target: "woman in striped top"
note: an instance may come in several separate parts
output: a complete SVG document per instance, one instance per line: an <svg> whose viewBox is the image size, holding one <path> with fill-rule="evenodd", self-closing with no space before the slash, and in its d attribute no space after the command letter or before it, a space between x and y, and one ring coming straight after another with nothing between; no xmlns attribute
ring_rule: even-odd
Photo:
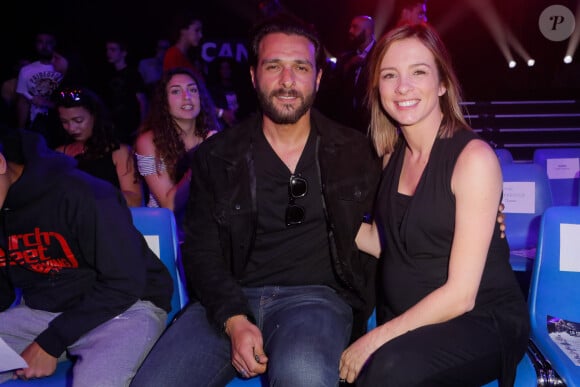
<svg viewBox="0 0 580 387"><path fill-rule="evenodd" d="M189 184L191 173L189 166L190 155L200 143L220 129L211 98L200 76L188 68L174 68L165 72L153 95L148 116L141 129L134 145L139 173L143 176L149 192L148 207L165 207L174 211L180 229L189 189Z"/></svg>

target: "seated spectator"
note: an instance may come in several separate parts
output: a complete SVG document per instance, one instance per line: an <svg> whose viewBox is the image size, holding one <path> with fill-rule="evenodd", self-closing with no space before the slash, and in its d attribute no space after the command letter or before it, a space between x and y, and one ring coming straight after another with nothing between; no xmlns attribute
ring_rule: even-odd
<svg viewBox="0 0 580 387"><path fill-rule="evenodd" d="M160 38L156 40L155 54L154 56L141 59L138 64L138 70L142 77L147 91L147 96L150 97L156 84L163 74L163 60L166 52L170 45L170 42L166 39Z"/></svg>
<svg viewBox="0 0 580 387"><path fill-rule="evenodd" d="M41 133L46 139L51 148L55 147L61 139L55 133L58 129L58 124L52 99L54 94L61 84L68 70L69 62L65 57L56 51L56 35L49 31L41 31L36 34L35 42L36 60L22 67L19 72L16 89L17 97L16 101L17 117L17 127L26 128Z"/></svg>
<svg viewBox="0 0 580 387"><path fill-rule="evenodd" d="M122 143L133 145L138 130L148 110L148 101L145 84L136 67L128 61L129 49L128 43L123 38L111 37L106 42L106 54L107 60L110 65L106 70L106 75L100 93L103 97L105 103L110 110L115 127L116 135Z"/></svg>
<svg viewBox="0 0 580 387"><path fill-rule="evenodd" d="M381 258L378 278L377 327L350 345L343 353L340 363L340 377L359 386L481 386L499 378L499 386L513 386L517 364L526 352L530 327L526 302L509 262L509 247L506 239L502 239L496 211L502 196L502 172L494 150L475 133L465 120L461 105L461 91L446 48L434 28L425 23L405 24L389 32L378 41L369 63L369 102L372 114L370 133L377 154L383 158L382 180L377 194L373 227L364 223L356 240L358 248Z"/></svg>
<svg viewBox="0 0 580 387"><path fill-rule="evenodd" d="M199 74L187 68L174 68L165 72L156 89L151 104L149 114L136 140L135 149L139 173L143 176L149 191L148 207L166 207L174 211L180 229L190 185L191 173L189 162L192 153L201 142L219 130L219 126L212 100Z"/></svg>
<svg viewBox="0 0 580 387"><path fill-rule="evenodd" d="M121 144L114 134L114 127L106 107L100 98L91 90L84 88L78 89L65 89L59 92L56 99L56 105L60 121L67 134L65 145L57 146L57 150L77 159L79 168L93 175L109 182L121 190L129 206L142 206L142 186L135 169L135 163L131 148L125 144Z"/></svg>
<svg viewBox="0 0 580 387"><path fill-rule="evenodd" d="M45 377L54 373L59 359L69 355L74 359L73 386L127 386L144 358L165 327L173 288L171 278L165 266L148 247L141 233L133 226L131 214L120 192L111 185L75 168L75 160L49 148L40 134L20 129L2 131L0 144L0 337L27 362L28 367L0 373L0 383L16 377L25 380ZM25 303L10 307L15 299L15 289L21 289Z"/></svg>
<svg viewBox="0 0 580 387"><path fill-rule="evenodd" d="M183 263L190 295L200 302L190 302L155 345L133 380L133 386L225 386L237 374L245 378L259 378L267 386L338 386L338 366L340 355L354 333L358 336L374 305L374 276L376 260L359 252L354 243L357 230L366 212L370 210L381 168L366 136L331 121L311 108L321 76L322 50L317 34L309 24L283 14L264 20L252 31L250 61L252 80L258 94L261 112L233 128L227 129L200 145L194 156L191 190L185 223L186 237L182 247Z"/></svg>

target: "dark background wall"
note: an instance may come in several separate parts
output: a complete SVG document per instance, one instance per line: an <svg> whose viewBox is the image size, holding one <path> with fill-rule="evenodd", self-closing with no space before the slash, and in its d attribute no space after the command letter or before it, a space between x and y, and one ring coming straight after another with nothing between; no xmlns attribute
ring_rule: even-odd
<svg viewBox="0 0 580 387"><path fill-rule="evenodd" d="M467 100L576 98L580 96L580 53L572 64L564 65L562 60L569 39L559 42L549 41L539 32L538 19L543 9L553 4L562 4L575 13L579 0L428 0L428 19L439 30L451 53ZM258 0L144 0L140 1L108 0L93 1L83 0L57 0L41 2L36 0L32 3L23 1L10 2L17 12L3 10L0 15L0 40L3 50L0 73L4 79L16 57L28 54L32 50L34 33L39 29L50 28L57 34L61 51L76 59L87 73L94 74L104 65L104 40L107 35L120 33L128 37L134 60L151 55L156 37L164 35L172 14L187 9L196 9L202 12L204 20L204 41L243 40L249 28L258 16L257 7ZM336 55L345 48L346 36L350 19L356 14L367 14L375 17L379 25L392 23L393 0L279 0L287 9L316 25L329 52ZM514 51L518 65L513 69L509 69L488 28L482 21L480 13L471 5L474 1L484 10L492 10L499 16L496 25L505 25L504 33L509 30L536 60L536 66L529 68Z"/></svg>

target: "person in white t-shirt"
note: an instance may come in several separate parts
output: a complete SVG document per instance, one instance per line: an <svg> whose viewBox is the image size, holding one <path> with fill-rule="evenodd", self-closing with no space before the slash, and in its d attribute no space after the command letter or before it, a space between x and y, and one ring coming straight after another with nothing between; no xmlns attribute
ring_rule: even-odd
<svg viewBox="0 0 580 387"><path fill-rule="evenodd" d="M39 132L45 136L49 146L54 145L56 134L55 129L50 126L48 114L54 106L52 95L59 87L68 68L68 63L67 59L55 51L56 39L52 33L41 32L36 35L36 52L39 59L23 67L19 73L16 89L17 97L17 127L30 129Z"/></svg>

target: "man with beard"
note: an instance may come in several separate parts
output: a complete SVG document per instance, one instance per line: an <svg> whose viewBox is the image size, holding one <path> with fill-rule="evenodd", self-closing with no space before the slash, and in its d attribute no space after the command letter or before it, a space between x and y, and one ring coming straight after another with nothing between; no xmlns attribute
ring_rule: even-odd
<svg viewBox="0 0 580 387"><path fill-rule="evenodd" d="M365 136L326 118L312 108L321 78L322 48L313 27L282 13L255 27L251 41L250 72L262 112L235 127L213 136L199 146L194 155L188 210L184 224L186 234L182 255L190 296L194 301L185 308L156 344L133 380L133 386L187 385L224 386L236 375L246 378L261 376L265 385L290 386L336 386L339 382L338 368L341 352L351 340L361 334L374 304L374 275L377 261L356 249L355 237L363 220L370 211L380 173L380 165Z"/></svg>
<svg viewBox="0 0 580 387"><path fill-rule="evenodd" d="M317 105L325 114L343 124L356 129L366 134L370 118L365 102L366 88L368 76L365 67L375 44L374 21L370 16L360 15L353 18L350 25L348 35L349 50L342 54L337 60L336 66L326 75L322 85L321 95Z"/></svg>

